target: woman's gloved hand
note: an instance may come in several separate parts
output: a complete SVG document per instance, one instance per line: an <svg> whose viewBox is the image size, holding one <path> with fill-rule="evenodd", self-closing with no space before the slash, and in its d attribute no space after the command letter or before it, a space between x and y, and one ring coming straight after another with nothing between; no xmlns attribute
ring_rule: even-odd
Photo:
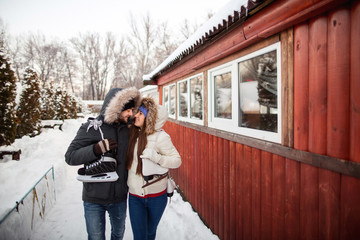
<svg viewBox="0 0 360 240"><path fill-rule="evenodd" d="M159 163L161 156L161 155L157 153L154 149L150 148L145 148L143 152L142 151L142 155L140 155L140 158L144 159L148 159L154 162L155 163Z"/></svg>

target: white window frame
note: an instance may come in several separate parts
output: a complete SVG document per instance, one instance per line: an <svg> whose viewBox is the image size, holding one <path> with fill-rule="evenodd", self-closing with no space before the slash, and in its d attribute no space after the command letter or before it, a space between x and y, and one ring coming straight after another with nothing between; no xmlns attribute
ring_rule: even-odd
<svg viewBox="0 0 360 240"><path fill-rule="evenodd" d="M177 82L177 91L178 96L177 105L177 119L185 122L196 123L194 124L204 125L204 117L203 115L202 120L196 119L190 117L191 107L191 93L190 84L191 86L190 80L197 77L201 76L202 78L202 89L201 93L203 97L204 97L204 78L202 73L195 75ZM180 98L180 89L179 85L183 82L187 82L187 86L188 98L187 104L188 112L187 117L180 116L180 102L179 104ZM204 98L202 100L202 111L204 114Z"/></svg>
<svg viewBox="0 0 360 240"><path fill-rule="evenodd" d="M234 133L268 141L279 143L281 143L281 136L282 132L281 126L282 112L281 99L282 95L281 88L281 46L280 41L264 48L232 61L212 69L208 70L208 126L214 128ZM277 58L277 104L278 110L277 117L278 115L277 128L278 132L273 132L243 127L238 126L239 97L239 70L238 65L239 63L274 50L276 50ZM214 104L213 100L214 92L214 76L225 73L231 72L232 102L232 119L225 119L214 117Z"/></svg>

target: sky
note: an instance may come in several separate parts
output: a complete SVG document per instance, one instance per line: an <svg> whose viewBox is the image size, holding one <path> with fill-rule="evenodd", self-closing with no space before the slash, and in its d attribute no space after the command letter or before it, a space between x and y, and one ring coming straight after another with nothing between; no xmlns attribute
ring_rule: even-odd
<svg viewBox="0 0 360 240"><path fill-rule="evenodd" d="M70 240L87 239L82 198L82 183L76 179L79 166L70 166L65 163L64 155L70 143L75 136L78 129L87 117L84 118L65 120L61 130L57 129L44 129L40 135L32 138L26 136L15 141L11 146L1 146L0 150L21 150L20 161L13 161L7 154L0 162L0 217L1 221L8 211L15 206L15 202L21 200L28 192L29 194L19 206L19 212L15 211L0 224L0 239L58 240L63 239ZM189 203L184 201L175 190L174 195L168 203L157 230L157 240L164 240L170 239L175 240L218 240L219 238L206 227ZM51 180L45 181L40 181L36 188L37 198L34 198L31 190L52 165L54 169L55 184ZM132 233L130 220L127 214L124 240L132 240ZM107 217L106 236L110 240L110 229L109 220ZM31 218L35 222L31 231ZM51 172L46 176L51 179ZM44 217L40 217L40 210ZM55 187L55 194L52 193Z"/></svg>
<svg viewBox="0 0 360 240"><path fill-rule="evenodd" d="M5 25L7 30L11 35L26 34L30 32L35 33L40 32L46 36L66 39L77 36L79 32L84 33L89 31L103 33L110 31L119 36L127 32L130 24L130 13L140 18L148 13L151 17L157 21L168 21L170 26L178 27L186 18L191 22L203 23L207 18L208 12L216 13L220 9L229 1L225 0L180 0L182 1L169 0L65 0L0 0L0 17Z"/></svg>

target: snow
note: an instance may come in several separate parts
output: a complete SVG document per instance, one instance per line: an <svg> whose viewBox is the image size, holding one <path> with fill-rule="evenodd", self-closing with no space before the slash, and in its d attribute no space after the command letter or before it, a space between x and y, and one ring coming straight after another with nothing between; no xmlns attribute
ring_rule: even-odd
<svg viewBox="0 0 360 240"><path fill-rule="evenodd" d="M167 58L158 66L150 73L143 76L143 80L149 80L155 75L163 69L170 63L178 57L183 52L190 48L207 33L215 27L217 28L219 24L223 25L223 19L227 20L229 16L233 16L235 11L240 11L241 7L244 6L246 10L248 6L248 0L230 0L215 14L206 22L192 35L184 42Z"/></svg>
<svg viewBox="0 0 360 240"><path fill-rule="evenodd" d="M11 160L11 157L6 155L3 160L0 160L0 186L2 191L0 193L0 218L2 219L10 209L14 207L16 201L18 201L32 188L48 169L54 166L55 174L56 201L53 207L47 210L45 217L42 221L36 222L31 234L26 239L40 240L45 239L55 240L58 239L86 239L87 237L81 196L82 192L82 183L76 180L77 171L78 167L68 166L64 160L64 154L68 146L74 137L81 123L85 121L84 118L78 119L65 120L61 130L57 129L43 129L42 133L34 138L26 137L17 140L10 146L1 146L0 150L16 151L21 149L22 153L20 157L20 161ZM160 222L157 233L157 239L171 239L175 240L179 239L219 239L204 224L188 202L184 202L179 194L176 191L168 205ZM132 234L129 217L126 217L126 223L125 240L132 239ZM107 219L106 237L110 240L110 229L109 220ZM17 231L21 231L21 227L17 226L12 226Z"/></svg>

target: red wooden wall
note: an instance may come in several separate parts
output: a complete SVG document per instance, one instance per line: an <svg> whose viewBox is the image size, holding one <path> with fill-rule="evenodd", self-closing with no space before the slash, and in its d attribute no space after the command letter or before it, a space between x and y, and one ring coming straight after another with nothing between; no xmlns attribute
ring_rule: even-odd
<svg viewBox="0 0 360 240"><path fill-rule="evenodd" d="M360 239L360 179L304 164L264 151L224 139L168 121L164 128L170 134L175 145L181 154L183 163L179 169L172 171L172 175L186 198L204 221L220 239ZM301 150L330 156L360 163L360 23L360 0L354 2L295 26L294 31L294 148Z"/></svg>

